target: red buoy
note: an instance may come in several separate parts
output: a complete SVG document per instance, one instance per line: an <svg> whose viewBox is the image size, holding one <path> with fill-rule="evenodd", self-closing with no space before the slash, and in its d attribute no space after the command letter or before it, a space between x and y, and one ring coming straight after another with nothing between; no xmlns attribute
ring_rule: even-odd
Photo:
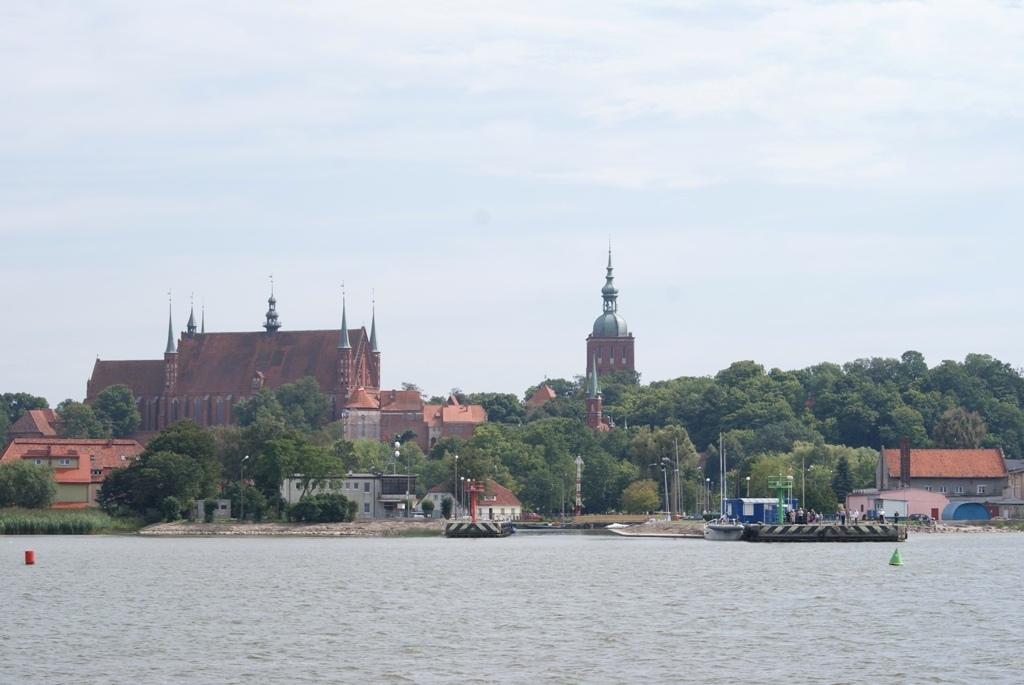
<svg viewBox="0 0 1024 685"><path fill-rule="evenodd" d="M24 554L25 560L25 565L35 565L35 554L34 550L26 550Z"/></svg>

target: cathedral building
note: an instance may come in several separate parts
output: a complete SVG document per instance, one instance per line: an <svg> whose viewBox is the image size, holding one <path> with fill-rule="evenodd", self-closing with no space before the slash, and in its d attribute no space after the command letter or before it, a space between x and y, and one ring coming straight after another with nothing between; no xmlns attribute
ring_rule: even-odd
<svg viewBox="0 0 1024 685"><path fill-rule="evenodd" d="M427 405L417 391L381 390L381 355L378 343L374 309L369 334L364 327L348 329L344 299L340 327L332 330L282 331L275 296L271 291L262 331L211 333L205 332L205 313L198 327L192 309L186 329L176 341L170 313L164 359L110 361L97 359L87 385L86 402L91 402L101 391L115 384L127 385L133 392L142 421L140 435L152 434L180 420L189 419L201 426L229 425L235 422L234 408L237 403L260 392L263 388L273 389L311 376L330 401L332 421L343 421L348 439L376 439L390 442L396 434L412 431L424 452L442 437L471 435L475 426L486 421L486 413L478 405L460 407L453 397L444 405Z"/></svg>
<svg viewBox="0 0 1024 685"><path fill-rule="evenodd" d="M621 370L635 371L634 338L630 332L624 319L618 312L617 306L618 290L615 288L611 252L609 248L606 272L606 283L602 289L603 307L602 314L595 320L591 334L586 338L586 351L587 357L586 376L588 377L595 368L598 376Z"/></svg>

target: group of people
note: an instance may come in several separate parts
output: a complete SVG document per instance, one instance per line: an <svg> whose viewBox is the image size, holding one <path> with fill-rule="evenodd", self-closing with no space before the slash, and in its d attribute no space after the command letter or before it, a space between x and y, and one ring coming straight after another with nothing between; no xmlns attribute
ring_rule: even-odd
<svg viewBox="0 0 1024 685"><path fill-rule="evenodd" d="M813 509L805 509L801 507L795 510L789 509L786 513L786 519L788 523L803 524L811 524L819 522L823 520L823 516Z"/></svg>

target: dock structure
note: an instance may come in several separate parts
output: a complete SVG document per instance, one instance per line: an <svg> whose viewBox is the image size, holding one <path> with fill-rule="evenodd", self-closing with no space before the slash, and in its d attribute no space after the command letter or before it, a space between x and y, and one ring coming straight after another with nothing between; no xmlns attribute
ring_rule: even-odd
<svg viewBox="0 0 1024 685"><path fill-rule="evenodd" d="M447 538L493 538L506 537L516 531L510 521L454 521L446 523L444 533Z"/></svg>
<svg viewBox="0 0 1024 685"><path fill-rule="evenodd" d="M511 521L477 520L477 495L484 492L485 488L482 482L471 480L466 481L466 488L470 496L470 521L452 521L445 524L444 535L448 538L497 538L506 537L514 533L515 529Z"/></svg>
<svg viewBox="0 0 1024 685"><path fill-rule="evenodd" d="M853 525L844 525L828 523L816 524L747 524L742 539L753 542L897 542L907 540L907 526L903 524L882 524L868 523Z"/></svg>

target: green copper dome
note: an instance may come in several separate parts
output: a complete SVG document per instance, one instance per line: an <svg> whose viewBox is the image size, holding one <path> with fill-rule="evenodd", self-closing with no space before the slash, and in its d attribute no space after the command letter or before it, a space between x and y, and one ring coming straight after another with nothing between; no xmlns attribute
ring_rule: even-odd
<svg viewBox="0 0 1024 685"><path fill-rule="evenodd" d="M628 328L624 318L614 312L606 312L595 320L593 328L593 336L602 338L623 337L628 337Z"/></svg>

